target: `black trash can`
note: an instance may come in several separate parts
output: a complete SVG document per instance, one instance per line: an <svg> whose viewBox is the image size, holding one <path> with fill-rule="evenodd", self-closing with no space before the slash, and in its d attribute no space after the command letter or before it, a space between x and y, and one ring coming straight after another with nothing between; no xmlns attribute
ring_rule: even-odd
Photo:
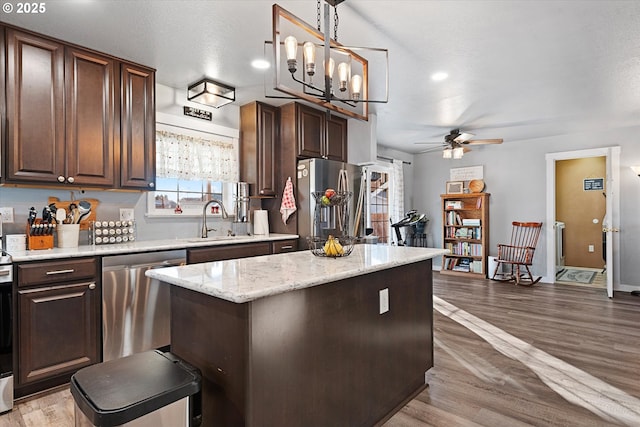
<svg viewBox="0 0 640 427"><path fill-rule="evenodd" d="M75 427L97 426L108 427L125 425L129 427L164 426L182 426L195 427L201 424L201 377L198 370L171 354L158 351L149 351L94 365L80 370L72 376L70 386L75 403Z"/></svg>

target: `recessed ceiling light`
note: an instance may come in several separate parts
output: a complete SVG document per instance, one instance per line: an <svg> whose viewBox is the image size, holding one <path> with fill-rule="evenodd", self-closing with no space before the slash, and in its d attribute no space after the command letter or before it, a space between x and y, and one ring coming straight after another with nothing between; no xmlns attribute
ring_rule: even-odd
<svg viewBox="0 0 640 427"><path fill-rule="evenodd" d="M266 69L270 68L270 63L267 61L263 59L256 59L251 62L252 67L256 68L257 69Z"/></svg>
<svg viewBox="0 0 640 427"><path fill-rule="evenodd" d="M437 72L431 75L431 79L434 81L440 81L444 80L448 78L448 74L445 72Z"/></svg>

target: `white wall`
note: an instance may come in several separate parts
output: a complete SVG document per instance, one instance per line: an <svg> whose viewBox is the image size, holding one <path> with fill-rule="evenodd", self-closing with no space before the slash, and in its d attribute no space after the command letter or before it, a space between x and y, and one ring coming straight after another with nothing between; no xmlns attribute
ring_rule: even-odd
<svg viewBox="0 0 640 427"><path fill-rule="evenodd" d="M620 182L621 196L620 253L614 255L620 257L621 267L619 274L621 285L640 286L640 264L638 260L638 248L640 244L640 178L633 173L629 166L640 165L640 144L629 136L638 135L640 126L620 129L610 129L599 132L577 133L525 141L512 142L506 141L501 145L476 146L460 160L444 160L439 152L414 155L414 188L415 208L433 213L428 228L437 245L441 245L442 217L438 215L440 199L439 195L445 192L445 182L449 179L449 168L484 165L485 192L490 193L490 236L489 255L497 255L497 243L509 242L512 220L542 221L546 228L546 197L545 188L546 174L545 153L569 151L600 147L621 146ZM544 229L535 254L533 269L536 275L545 275L547 244Z"/></svg>

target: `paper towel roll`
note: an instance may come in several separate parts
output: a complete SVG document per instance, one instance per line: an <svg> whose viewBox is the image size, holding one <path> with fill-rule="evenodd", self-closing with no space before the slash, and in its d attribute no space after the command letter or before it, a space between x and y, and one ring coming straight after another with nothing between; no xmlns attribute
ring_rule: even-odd
<svg viewBox="0 0 640 427"><path fill-rule="evenodd" d="M254 210L253 233L256 235L269 235L268 210Z"/></svg>

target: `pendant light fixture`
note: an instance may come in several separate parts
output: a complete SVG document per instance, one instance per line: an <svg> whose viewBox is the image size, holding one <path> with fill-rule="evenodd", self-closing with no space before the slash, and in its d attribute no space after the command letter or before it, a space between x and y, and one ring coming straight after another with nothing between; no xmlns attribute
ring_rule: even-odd
<svg viewBox="0 0 640 427"><path fill-rule="evenodd" d="M273 5L273 39L265 43L273 49L274 75L273 89L286 95L264 94L268 98L279 98L300 99L360 120L368 120L368 103L375 102L388 103L388 53L387 49L351 47L345 46L337 42L338 23L337 6L345 0L324 0L324 31L321 31L321 0L317 0L317 28L313 27L276 4ZM372 98L369 84L372 74L376 76L376 83L383 86L375 91L384 93L377 99ZM334 8L333 25L334 34L332 39L330 32L331 20L330 6ZM374 63L376 68L374 73L371 67Z"/></svg>

